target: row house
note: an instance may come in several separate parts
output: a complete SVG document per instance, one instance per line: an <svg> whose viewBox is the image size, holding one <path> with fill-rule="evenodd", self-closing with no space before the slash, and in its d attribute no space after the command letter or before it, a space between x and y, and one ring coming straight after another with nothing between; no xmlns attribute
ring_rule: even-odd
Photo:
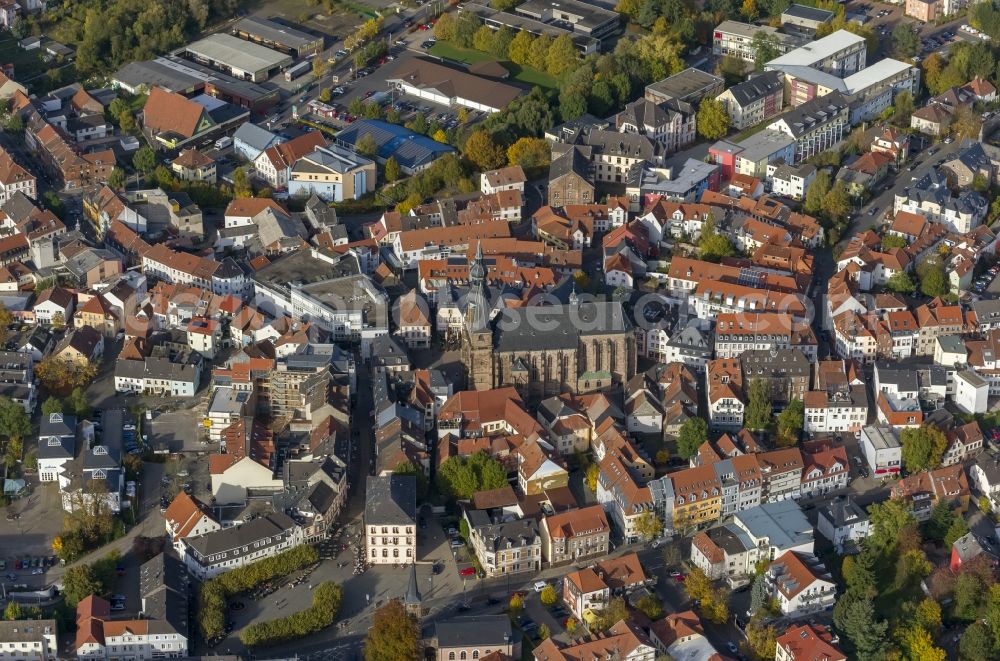
<svg viewBox="0 0 1000 661"><path fill-rule="evenodd" d="M674 257L671 261L667 274L666 287L670 296L681 300L691 297L702 283L710 281L733 284L746 283L758 289L765 289L772 292L798 293L804 289L804 285L796 278L790 275L771 272L765 269L751 268L712 263L685 257Z"/></svg>
<svg viewBox="0 0 1000 661"><path fill-rule="evenodd" d="M679 202L661 199L654 205L648 208L639 220L647 229L650 243L657 244L665 240L668 235L675 239L687 237L691 240L695 240L700 236L704 223L715 218L717 211L714 207L706 204Z"/></svg>
<svg viewBox="0 0 1000 661"><path fill-rule="evenodd" d="M965 321L961 305L946 305L940 298L936 298L931 301L918 307L916 311L916 321L919 329L914 355L924 356L933 355L935 351L936 338L946 335L957 335L963 333L965 326Z"/></svg>
<svg viewBox="0 0 1000 661"><path fill-rule="evenodd" d="M743 382L747 388L755 380L764 380L768 384L772 406L777 409L786 407L793 399L803 400L810 386L812 369L810 362L797 348L788 349L749 350L742 353L740 360L743 371Z"/></svg>
<svg viewBox="0 0 1000 661"><path fill-rule="evenodd" d="M112 170L116 165L116 159L113 150L108 149L90 152L79 152L71 146L58 130L41 120L40 125L32 122L25 134L26 144L38 155L49 174L60 183L65 190L76 190L106 182Z"/></svg>
<svg viewBox="0 0 1000 661"><path fill-rule="evenodd" d="M783 108L784 76L780 71L769 71L752 77L745 81L731 87L717 97L726 109L731 119L732 126L740 130L755 126L779 114Z"/></svg>
<svg viewBox="0 0 1000 661"><path fill-rule="evenodd" d="M786 616L794 617L832 608L836 600L837 586L821 561L814 556L792 552L786 552L769 565L763 575L765 585L773 598L777 600L781 613Z"/></svg>
<svg viewBox="0 0 1000 661"><path fill-rule="evenodd" d="M530 518L493 523L483 511L473 510L465 512L469 521L471 546L486 576L491 577L540 571L542 564L542 538L539 532L539 523Z"/></svg>
<svg viewBox="0 0 1000 661"><path fill-rule="evenodd" d="M15 193L19 192L32 199L38 199L37 188L37 178L30 172L15 161L6 149L0 149L0 204L6 203Z"/></svg>
<svg viewBox="0 0 1000 661"><path fill-rule="evenodd" d="M905 190L895 193L893 213L904 211L921 215L931 221L943 224L952 231L961 234L967 233L982 223L986 216L989 204L985 198L976 191L964 191L962 196L954 197L944 174L932 169L928 174L913 182Z"/></svg>
<svg viewBox="0 0 1000 661"><path fill-rule="evenodd" d="M811 362L815 362L817 349L816 336L810 325L798 320L791 315L781 312L723 313L716 317L715 332L715 358L738 358L746 351L769 351L783 349L798 349Z"/></svg>
<svg viewBox="0 0 1000 661"><path fill-rule="evenodd" d="M172 250L163 244L157 244L141 255L143 271L145 275L173 284L192 285L212 292L218 295L232 295L243 297L246 293L249 283L249 278L235 260L228 257L220 261Z"/></svg>
<svg viewBox="0 0 1000 661"><path fill-rule="evenodd" d="M844 388L806 392L804 399L804 432L812 434L848 432L858 434L868 418L868 402L865 386L861 384Z"/></svg>
<svg viewBox="0 0 1000 661"><path fill-rule="evenodd" d="M627 104L623 110L615 116L615 128L622 133L629 133L641 135L660 146L662 154L668 154L681 150L694 143L696 136L696 113L692 104L676 99L671 99L659 104L646 98L642 98Z"/></svg>
<svg viewBox="0 0 1000 661"><path fill-rule="evenodd" d="M393 250L405 270L417 267L419 261L426 259L445 259L454 253L465 253L474 245L484 239L510 238L510 224L500 219L471 225L458 225L446 227L435 227L398 232L392 244Z"/></svg>
<svg viewBox="0 0 1000 661"><path fill-rule="evenodd" d="M849 476L849 467L846 449L842 447L834 447L824 442L818 441L805 444L802 451L803 464L801 490L801 497L806 498L825 494L835 490L847 487Z"/></svg>
<svg viewBox="0 0 1000 661"><path fill-rule="evenodd" d="M850 128L848 104L840 92L834 91L827 95L806 102L786 113L770 124L767 128L784 134L795 140L795 164L803 161L817 154L837 146L845 137Z"/></svg>
<svg viewBox="0 0 1000 661"><path fill-rule="evenodd" d="M750 272L742 283L704 281L699 283L689 301L697 317L703 320L710 320L723 313L732 312L739 313L760 311L767 312L787 312L799 318L805 318L807 314L806 304L800 294L764 289L758 284L748 284L753 281L760 282L763 278L758 278Z"/></svg>
<svg viewBox="0 0 1000 661"><path fill-rule="evenodd" d="M668 522L669 530L684 536L688 531L717 521L721 515L723 498L723 486L713 466L706 465L691 468L669 475L669 486L673 496L671 506L672 517Z"/></svg>
<svg viewBox="0 0 1000 661"><path fill-rule="evenodd" d="M941 459L941 465L945 467L963 462L976 456L983 450L985 438L978 422L973 422L951 428L946 431L946 436L948 440L948 445Z"/></svg>
<svg viewBox="0 0 1000 661"><path fill-rule="evenodd" d="M964 466L958 464L929 471L922 471L906 477L900 480L891 487L891 498L905 501L911 505L914 515L920 521L927 520L936 504L941 500L962 513L968 510L971 494Z"/></svg>
<svg viewBox="0 0 1000 661"><path fill-rule="evenodd" d="M869 329L864 317L856 311L848 310L833 318L834 339L837 355L844 360L851 360L861 363L869 363L874 362L876 355L876 341L875 334Z"/></svg>
<svg viewBox="0 0 1000 661"><path fill-rule="evenodd" d="M563 582L562 599L574 617L582 621L590 613L596 613L606 608L612 597L626 595L645 586L655 579L646 575L637 553L629 553L616 558L605 558L592 565L567 574Z"/></svg>
<svg viewBox="0 0 1000 661"><path fill-rule="evenodd" d="M543 561L553 566L568 563L578 563L593 557L605 555L609 551L610 528L605 512L599 504L567 511L543 517L539 526Z"/></svg>
<svg viewBox="0 0 1000 661"><path fill-rule="evenodd" d="M619 450L607 452L601 463L598 478L597 499L611 516L627 543L637 542L641 536L637 528L639 518L654 510L654 498L649 486L643 484L631 470Z"/></svg>
<svg viewBox="0 0 1000 661"><path fill-rule="evenodd" d="M709 361L706 367L706 388L709 413L709 423L712 428L737 429L743 427L743 416L746 403L743 392L743 373L740 360L736 358L718 359Z"/></svg>
<svg viewBox="0 0 1000 661"><path fill-rule="evenodd" d="M274 512L239 525L210 532L200 536L184 540L184 563L192 574L203 581L256 561L279 554L299 543L299 531L294 521L282 512Z"/></svg>
<svg viewBox="0 0 1000 661"><path fill-rule="evenodd" d="M467 225L494 220L503 220L516 223L522 219L522 211L523 201L521 193L515 190L507 190L483 195L478 199L470 200L463 209L457 211L456 218L457 223Z"/></svg>
<svg viewBox="0 0 1000 661"><path fill-rule="evenodd" d="M819 659L826 661L847 661L847 656L836 646L833 634L825 627L805 624L792 627L776 639L775 661L809 661Z"/></svg>
<svg viewBox="0 0 1000 661"><path fill-rule="evenodd" d="M312 131L303 134L286 142L272 146L262 152L253 162L255 174L270 186L279 190L287 187L292 166L300 159L310 154L319 147L326 147L327 143L321 131Z"/></svg>
<svg viewBox="0 0 1000 661"><path fill-rule="evenodd" d="M763 484L762 501L773 502L790 499L797 499L801 494L803 468L804 464L802 453L798 448L793 447L758 453L758 461L760 466Z"/></svg>
<svg viewBox="0 0 1000 661"><path fill-rule="evenodd" d="M757 563L761 561L770 562L788 552L810 554L814 553L814 529L797 503L790 501L765 503L759 506L735 513L732 518L694 536L691 543L690 562L705 572L713 580L725 578L736 581L744 581L755 574Z"/></svg>
<svg viewBox="0 0 1000 661"><path fill-rule="evenodd" d="M520 164L507 167L483 172L480 177L480 189L483 194L490 194L502 191L517 191L523 194L525 185L527 178Z"/></svg>

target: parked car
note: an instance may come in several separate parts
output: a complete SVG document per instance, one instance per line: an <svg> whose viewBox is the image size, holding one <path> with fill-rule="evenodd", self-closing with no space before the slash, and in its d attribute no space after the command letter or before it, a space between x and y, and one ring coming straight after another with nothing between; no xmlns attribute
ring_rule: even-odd
<svg viewBox="0 0 1000 661"><path fill-rule="evenodd" d="M536 592L540 592L549 585L546 581L536 581L533 586Z"/></svg>
<svg viewBox="0 0 1000 661"><path fill-rule="evenodd" d="M471 577L476 575L476 571L475 568L470 566L471 567L466 567L459 570L460 576L467 577Z"/></svg>

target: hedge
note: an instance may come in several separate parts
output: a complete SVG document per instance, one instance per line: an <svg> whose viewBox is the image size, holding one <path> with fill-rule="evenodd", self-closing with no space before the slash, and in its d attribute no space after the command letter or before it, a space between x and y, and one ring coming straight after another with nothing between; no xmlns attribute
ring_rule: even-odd
<svg viewBox="0 0 1000 661"><path fill-rule="evenodd" d="M342 598L342 587L328 580L315 588L311 606L304 610L279 619L251 624L240 632L240 641L248 647L265 647L308 636L332 625L338 613Z"/></svg>
<svg viewBox="0 0 1000 661"><path fill-rule="evenodd" d="M310 545L299 545L275 556L263 559L233 570L208 581L203 584L199 596L198 619L202 635L205 640L211 640L222 636L225 631L225 615L229 596L248 591L261 584L278 577L284 576L318 561L318 552Z"/></svg>

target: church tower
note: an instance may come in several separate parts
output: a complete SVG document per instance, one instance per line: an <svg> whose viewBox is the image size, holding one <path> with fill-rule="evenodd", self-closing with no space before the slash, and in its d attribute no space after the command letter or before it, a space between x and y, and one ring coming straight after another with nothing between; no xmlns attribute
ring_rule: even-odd
<svg viewBox="0 0 1000 661"><path fill-rule="evenodd" d="M490 316L491 308L489 293L485 283L486 269L480 243L469 271L469 288L465 302L464 329L462 345L462 358L466 369L468 389L484 390L493 388L493 335Z"/></svg>

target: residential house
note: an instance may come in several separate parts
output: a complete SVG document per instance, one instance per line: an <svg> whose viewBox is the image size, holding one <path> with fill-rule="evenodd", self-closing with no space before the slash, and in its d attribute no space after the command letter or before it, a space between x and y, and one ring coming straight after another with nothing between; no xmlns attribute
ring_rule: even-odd
<svg viewBox="0 0 1000 661"><path fill-rule="evenodd" d="M805 624L789 627L776 641L775 661L817 661L821 659L825 661L847 661L847 657L841 650L836 647L834 636L826 627ZM908 0L907 6L913 1Z"/></svg>
<svg viewBox="0 0 1000 661"><path fill-rule="evenodd" d="M784 85L784 75L778 71L771 71L754 76L743 82L731 87L717 97L726 109L731 119L732 126L740 130L747 129L773 117L781 112L783 103Z"/></svg>
<svg viewBox="0 0 1000 661"><path fill-rule="evenodd" d="M184 181L212 184L216 183L216 163L213 159L196 149L190 148L182 151L171 163L171 170L179 180Z"/></svg>
<svg viewBox="0 0 1000 661"><path fill-rule="evenodd" d="M610 528L605 512L599 504L562 512L543 517L539 525L542 547L542 560L553 566L565 563L577 563L592 557L605 554L609 551Z"/></svg>
<svg viewBox="0 0 1000 661"><path fill-rule="evenodd" d="M33 310L37 322L50 325L65 326L70 324L76 301L74 293L62 287L55 286L41 292L36 299Z"/></svg>
<svg viewBox="0 0 1000 661"><path fill-rule="evenodd" d="M861 541L867 538L871 533L870 519L866 510L848 496L843 496L835 499L819 508L818 514L817 531L831 542L839 553L844 553L844 549L852 545L858 547Z"/></svg>
<svg viewBox="0 0 1000 661"><path fill-rule="evenodd" d="M320 131L314 131L305 133L286 142L274 145L266 149L253 161L254 169L258 177L275 189L284 189L288 187L290 174L293 166L298 160L313 152L318 148L327 146L327 142Z"/></svg>
<svg viewBox="0 0 1000 661"><path fill-rule="evenodd" d="M300 543L299 533L295 522L282 512L272 512L230 527L214 531L195 537L182 540L185 551L183 559L190 572L201 580L211 579L221 574L265 558L272 557Z"/></svg>
<svg viewBox="0 0 1000 661"><path fill-rule="evenodd" d="M542 563L542 542L538 522L530 518L494 522L481 510L466 511L466 517L469 523L471 548L487 577L540 571Z"/></svg>
<svg viewBox="0 0 1000 661"><path fill-rule="evenodd" d="M364 521L365 525L366 550L365 556L368 564L408 564L416 561L416 477L405 475L369 476L367 483Z"/></svg>
<svg viewBox="0 0 1000 661"><path fill-rule="evenodd" d="M67 464L76 456L77 442L77 420L75 416L62 413L51 413L47 417L43 416L39 423L37 458L39 482L53 482L59 480ZM68 481L68 478L61 478Z"/></svg>
<svg viewBox="0 0 1000 661"><path fill-rule="evenodd" d="M763 575L765 583L771 594L777 601L782 614L793 617L824 610L832 608L836 600L837 586L821 561L815 556L788 551L772 562Z"/></svg>
<svg viewBox="0 0 1000 661"><path fill-rule="evenodd" d="M951 466L912 474L900 480L891 487L891 498L905 501L912 506L914 515L919 521L927 520L935 504L941 500L961 512L967 511L971 495L964 467L959 464Z"/></svg>
<svg viewBox="0 0 1000 661"><path fill-rule="evenodd" d="M346 200L359 199L365 195L374 191L377 183L377 167L375 162L348 150L337 146L321 146L295 160L288 172L288 195L306 198L314 195L327 202L340 202ZM294 140L286 144L291 146Z"/></svg>

